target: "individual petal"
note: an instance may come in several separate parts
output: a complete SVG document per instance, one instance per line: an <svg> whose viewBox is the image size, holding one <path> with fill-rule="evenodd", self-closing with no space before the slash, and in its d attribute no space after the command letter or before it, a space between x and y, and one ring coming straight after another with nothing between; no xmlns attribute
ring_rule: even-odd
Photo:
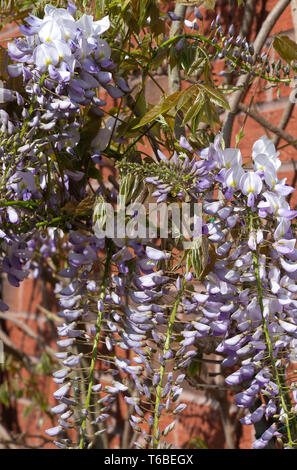
<svg viewBox="0 0 297 470"><path fill-rule="evenodd" d="M44 431L50 436L53 437L58 435L62 430L63 429L60 425L52 428L50 428Z"/></svg>
<svg viewBox="0 0 297 470"><path fill-rule="evenodd" d="M71 384L69 383L66 384L60 388L53 394L54 398L58 399L59 401L62 398L69 392Z"/></svg>
<svg viewBox="0 0 297 470"><path fill-rule="evenodd" d="M260 421L262 418L264 414L266 406L265 405L261 405L252 413L240 419L240 422L243 424L249 425L254 424Z"/></svg>
<svg viewBox="0 0 297 470"><path fill-rule="evenodd" d="M45 44L41 44L37 46L34 50L33 54L33 58L34 62L38 69L42 72L46 71L49 65L57 65L59 61L59 54L56 48L53 44L47 43Z"/></svg>
<svg viewBox="0 0 297 470"><path fill-rule="evenodd" d="M146 254L148 258L152 260L157 260L168 259L172 256L171 255L170 253L165 253L165 252L149 246L146 246Z"/></svg>
<svg viewBox="0 0 297 470"><path fill-rule="evenodd" d="M247 172L241 177L239 185L241 190L243 194L247 195L251 193L256 195L260 194L261 191L263 186L262 181L259 175L253 172Z"/></svg>
<svg viewBox="0 0 297 470"><path fill-rule="evenodd" d="M273 245L277 252L281 254L286 254L291 253L293 252L295 247L296 241L295 239L289 239L291 240L285 239L278 239Z"/></svg>
<svg viewBox="0 0 297 470"><path fill-rule="evenodd" d="M7 72L9 76L14 78L19 76L23 71L23 64L11 64L7 66Z"/></svg>
<svg viewBox="0 0 297 470"><path fill-rule="evenodd" d="M297 331L297 325L294 324L280 319L278 321L280 325L286 332L291 333L296 333Z"/></svg>
<svg viewBox="0 0 297 470"><path fill-rule="evenodd" d="M241 167L242 163L242 158L240 150L235 148L227 148L223 150L222 155L223 162L225 166L227 169L235 167Z"/></svg>
<svg viewBox="0 0 297 470"><path fill-rule="evenodd" d="M54 40L62 40L62 35L61 30L57 22L51 18L46 21L44 21L38 33L39 38L42 43L48 43Z"/></svg>

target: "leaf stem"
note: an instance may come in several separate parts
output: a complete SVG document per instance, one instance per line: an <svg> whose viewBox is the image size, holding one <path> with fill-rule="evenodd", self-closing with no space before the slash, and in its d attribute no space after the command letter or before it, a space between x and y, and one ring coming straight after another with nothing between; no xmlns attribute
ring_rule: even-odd
<svg viewBox="0 0 297 470"><path fill-rule="evenodd" d="M160 416L159 407L161 399L161 394L163 386L163 381L165 372L166 360L164 359L161 365L160 370L160 380L156 392L156 396L154 412L154 424L153 445L153 449L157 449L158 447L160 437L159 434L159 420ZM173 308L170 315L168 328L165 342L163 350L163 358L170 347L170 343L174 325L177 311L179 305L182 298L184 288L186 281L183 279L181 288L174 303Z"/></svg>
<svg viewBox="0 0 297 470"><path fill-rule="evenodd" d="M169 39L160 45L154 52L153 57L161 50L165 48L175 41L182 39L192 39L197 41L201 41L202 43L206 43L215 48L217 52L222 52L223 48L217 44L216 44L210 39L204 36L196 34L181 34L173 37ZM270 82L277 83L288 83L292 81L291 79L269 77L269 76L264 75L260 72L253 71L254 75L262 78ZM239 66L247 72L251 72L251 69L245 64L240 61L231 54L227 52L226 57L232 61L235 65Z"/></svg>
<svg viewBox="0 0 297 470"><path fill-rule="evenodd" d="M96 325L96 332L92 352L89 378L87 395L84 409L87 413L90 405L94 375L95 365L97 356L97 352L101 330L102 317L102 313L98 308L98 313ZM106 294L106 290L109 272L110 263L112 254L111 243L109 242L107 250L107 255L105 264L105 268L102 282L101 289L100 299L104 301ZM84 415L81 426L81 433L79 445L80 450L84 448L84 435L86 427L86 423L87 415Z"/></svg>

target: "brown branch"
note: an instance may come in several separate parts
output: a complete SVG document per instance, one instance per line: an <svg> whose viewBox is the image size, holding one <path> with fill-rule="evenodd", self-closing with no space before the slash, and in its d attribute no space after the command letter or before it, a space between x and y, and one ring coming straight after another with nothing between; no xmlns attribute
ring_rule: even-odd
<svg viewBox="0 0 297 470"><path fill-rule="evenodd" d="M160 159L158 155L159 147L155 137L151 130L149 125L147 125L143 127L146 131L146 134L144 134L148 139L150 143L157 160L158 162ZM131 95L127 95L126 100L127 105L137 118L138 117L142 117L137 109L137 105L134 99Z"/></svg>
<svg viewBox="0 0 297 470"><path fill-rule="evenodd" d="M176 92L181 90L181 77L179 64L172 67L169 64L168 71L168 78L169 94L172 94ZM172 22L172 25L170 31L169 37L171 38L177 35L181 29L183 25L186 13L187 6L179 4L176 4L174 12L180 19ZM177 140L183 135L185 135L184 127L181 126L182 121L182 117L177 113L175 121L175 133Z"/></svg>
<svg viewBox="0 0 297 470"><path fill-rule="evenodd" d="M251 26L254 18L254 9L256 4L256 0L247 0L245 4L243 17L240 30L239 35L244 38L249 36L251 30Z"/></svg>
<svg viewBox="0 0 297 470"><path fill-rule="evenodd" d="M218 384L211 384L207 383L201 379L202 378L196 376L195 379L187 375L186 379L190 385L194 388L198 390L208 390L209 392L213 397L214 398L219 401L221 391L232 391L237 392L241 390L239 387L228 387L222 386Z"/></svg>
<svg viewBox="0 0 297 470"><path fill-rule="evenodd" d="M230 107L230 111L227 113L223 127L223 134L226 146L226 147L230 147L230 143L233 125L236 113L237 113L240 101L247 87L252 76L253 75L250 73L242 75L237 82L236 86L240 87L240 90L236 91L231 97L229 103ZM272 29L280 16L289 4L291 0L280 0L270 12L263 23L257 36L254 42L254 46L255 54L259 53L264 45Z"/></svg>
<svg viewBox="0 0 297 470"><path fill-rule="evenodd" d="M278 126L281 129L285 129L288 123L293 111L295 104L289 100L284 111ZM291 0L291 12L294 29L295 42L296 40L297 42L297 0ZM277 146L279 142L280 138L279 136L275 135L273 139L275 146Z"/></svg>
<svg viewBox="0 0 297 470"><path fill-rule="evenodd" d="M11 435L10 435L8 430L1 424L0 425L0 448L4 448L4 446L10 448L10 444L8 443L12 443L12 440Z"/></svg>
<svg viewBox="0 0 297 470"><path fill-rule="evenodd" d="M278 125L278 129L280 130L284 130L286 127L292 114L295 104L294 102L288 101L280 121ZM281 136L276 134L273 139L272 139L275 145L276 146L277 146L280 140Z"/></svg>
<svg viewBox="0 0 297 470"><path fill-rule="evenodd" d="M172 94L176 92L181 90L181 81L180 68L177 64L173 67L169 67L168 71L168 75L169 93ZM180 4L176 4L174 12L180 19L172 22L172 25L170 31L169 38L175 37L180 31L183 25L185 17L187 7Z"/></svg>
<svg viewBox="0 0 297 470"><path fill-rule="evenodd" d="M22 434L9 437L5 437L1 438L1 432L6 431L3 427L3 429L0 429L0 445L13 446L8 448L12 448L16 449L20 448L35 449L40 449L40 447L48 443L52 443L52 440L42 435L34 435L22 433ZM33 445L26 442L26 439L39 439L43 442L41 444L37 444Z"/></svg>
<svg viewBox="0 0 297 470"><path fill-rule="evenodd" d="M38 358L33 358L25 354L21 349L17 348L8 336L4 332L0 330L0 340L3 341L7 351L12 354L19 359L28 370L32 373L34 373L34 368L38 362Z"/></svg>
<svg viewBox="0 0 297 470"><path fill-rule="evenodd" d="M273 124L269 121L263 117L254 109L249 108L248 106L242 103L238 103L238 109L242 111L251 117L266 129L267 129L273 133L287 142L295 148L297 149L297 139L287 132L281 129L277 126Z"/></svg>
<svg viewBox="0 0 297 470"><path fill-rule="evenodd" d="M51 355L55 354L56 352L53 348L49 347L30 327L23 322L15 318L14 319L12 315L6 313L6 314L0 312L0 319L14 323L32 339L33 339L43 348L44 348L47 353Z"/></svg>
<svg viewBox="0 0 297 470"><path fill-rule="evenodd" d="M291 11L293 23L295 34L295 39L297 42L297 0L291 0Z"/></svg>

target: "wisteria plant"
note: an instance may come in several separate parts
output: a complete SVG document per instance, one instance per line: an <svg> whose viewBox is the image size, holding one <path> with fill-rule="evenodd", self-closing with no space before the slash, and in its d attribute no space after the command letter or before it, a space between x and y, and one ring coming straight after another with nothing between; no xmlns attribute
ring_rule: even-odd
<svg viewBox="0 0 297 470"><path fill-rule="evenodd" d="M106 447L109 423L121 399L126 407L133 447L158 449L170 447L170 434L180 413L187 407L182 400L183 384L193 382L205 355L219 357L225 383L234 393L234 402L242 412L241 423L254 425L263 420L266 428L253 444L254 449L265 448L272 439L287 449L297 447L297 383L294 370L297 347L297 252L294 220L297 216L287 199L295 189L277 176L282 162L272 141L265 136L252 143L249 159L242 160L239 134L236 148L227 148L221 130L220 113L230 111L226 94L235 91L216 82L212 64L219 58L225 63L219 77L249 74L249 83L259 76L272 86L293 81L296 65L282 50L288 39L277 38L275 47L284 61L271 62L268 52L260 55L246 39L236 35L232 24L225 32L219 14L204 32L203 16L196 6L188 20L156 1L97 1L92 15L85 5L46 5L42 13L29 15L20 29L22 36L8 43L8 62L2 74L0 121L1 125L0 165L1 270L15 287L31 274L36 278L47 275L51 280L59 307L55 361L60 363L52 375L57 386L51 411L56 424L46 431L60 449ZM182 73L188 86L166 95L153 72L164 66ZM154 106L147 104L145 89L148 80L161 90L162 100ZM179 25L175 36L168 33L173 24ZM1 300L1 311L10 308Z"/></svg>

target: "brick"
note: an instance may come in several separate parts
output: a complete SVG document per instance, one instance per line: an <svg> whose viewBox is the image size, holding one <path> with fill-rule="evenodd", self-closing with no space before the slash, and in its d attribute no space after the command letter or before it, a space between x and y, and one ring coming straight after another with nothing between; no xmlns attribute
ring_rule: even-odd
<svg viewBox="0 0 297 470"><path fill-rule="evenodd" d="M15 287L9 284L6 278L4 278L3 283L3 299L9 306L11 310L16 312L21 311L34 312L42 301L42 297L40 288L40 284L38 281L31 278L28 278L21 282L19 287Z"/></svg>
<svg viewBox="0 0 297 470"><path fill-rule="evenodd" d="M277 34L281 32L286 32L292 29L293 29L293 25L291 12L291 8L290 4L289 4L282 14L273 28L271 32L271 36ZM266 11L269 12L271 11L273 7L277 4L277 0L268 0L267 4L266 5Z"/></svg>
<svg viewBox="0 0 297 470"><path fill-rule="evenodd" d="M2 30L0 32L0 43L2 47L6 47L7 45L8 40L9 40L12 38L19 36L20 34L18 25L15 23L11 23L13 24L8 24L4 26Z"/></svg>

